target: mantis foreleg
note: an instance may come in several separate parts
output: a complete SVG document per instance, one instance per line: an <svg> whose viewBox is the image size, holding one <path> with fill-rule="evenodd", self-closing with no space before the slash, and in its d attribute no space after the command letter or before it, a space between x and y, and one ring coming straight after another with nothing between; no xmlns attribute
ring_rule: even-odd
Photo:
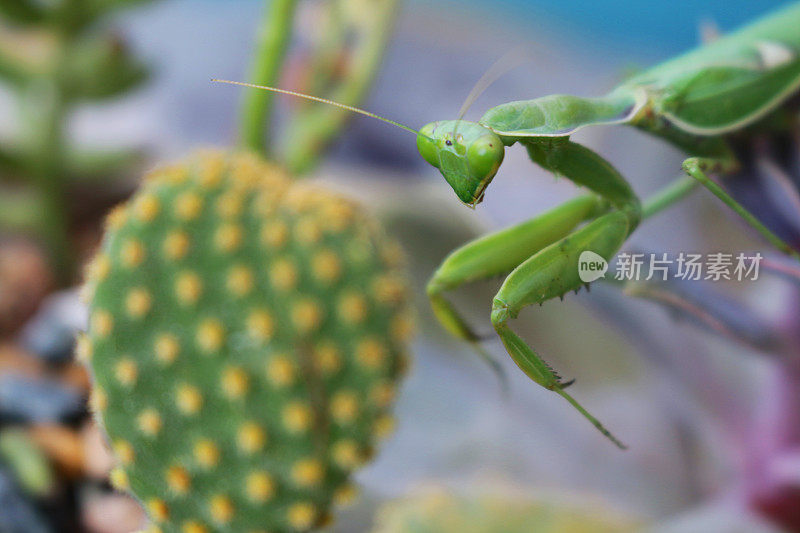
<svg viewBox="0 0 800 533"><path fill-rule="evenodd" d="M626 447L564 390L564 384L557 373L507 325L508 320L515 318L523 307L544 301L579 287L582 283L578 274L578 262L581 251L591 250L607 259L613 255L625 241L629 232L629 220L622 212L612 212L602 216L574 233L546 247L518 266L507 278L494 299L491 317L492 324L515 363L535 382L548 389L556 392L568 401L602 433L621 449Z"/></svg>
<svg viewBox="0 0 800 533"><path fill-rule="evenodd" d="M512 359L534 382L561 395L617 446L625 448L601 423L563 390L567 385L507 324L524 306L540 303L578 288L583 284L579 275L578 263L580 254L588 249L608 260L615 254L638 223L641 215L639 201L624 178L605 159L588 149L565 138L533 140L526 142L530 157L544 169L567 178L597 194L576 199L522 224L485 237L467 245L450 255L435 274L427 289L436 315L450 332L476 346L478 338L451 304L441 296L443 292L468 282L510 272L493 302L491 321ZM575 230L582 221L592 219L587 225Z"/></svg>
<svg viewBox="0 0 800 533"><path fill-rule="evenodd" d="M542 168L558 176L563 176L579 186L586 187L605 199L615 208L625 211L631 224L630 231L638 224L641 215L639 201L629 184L610 163L590 149L563 137L531 139L520 140L526 147L530 158Z"/></svg>
<svg viewBox="0 0 800 533"><path fill-rule="evenodd" d="M683 170L690 176L699 182L735 212L749 225L761 234L765 239L782 252L800 259L800 255L789 245L765 226L753 215L726 192L715 182L708 177L706 172L725 172L735 168L736 162L722 159L715 159L694 157L685 160L682 165Z"/></svg>
<svg viewBox="0 0 800 533"><path fill-rule="evenodd" d="M509 273L520 264L535 253L573 231L580 223L601 213L605 203L598 196L583 196L570 201L543 214L515 226L498 231L475 240L452 252L439 267L426 287L434 313L446 330L456 337L470 343L482 357L492 365L496 373L501 374L500 367L478 344L479 338L450 302L444 298L443 293L468 283Z"/></svg>

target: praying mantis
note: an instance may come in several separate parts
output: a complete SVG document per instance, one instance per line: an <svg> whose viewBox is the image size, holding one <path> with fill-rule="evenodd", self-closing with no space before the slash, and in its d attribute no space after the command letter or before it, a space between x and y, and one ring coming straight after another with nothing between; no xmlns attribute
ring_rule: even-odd
<svg viewBox="0 0 800 533"><path fill-rule="evenodd" d="M506 148L518 143L526 149L532 162L551 173L566 178L589 192L522 223L481 237L453 251L436 270L426 288L435 315L448 332L473 346L485 358L489 355L480 347L481 339L444 294L463 285L496 276L506 276L492 303L490 322L514 362L531 380L563 397L615 445L624 449L625 445L565 390L569 385L508 324L523 308L559 297L584 285L579 277L578 260L582 252L591 251L610 261L643 220L684 197L699 182L780 250L797 258L797 254L724 191L709 175L723 176L736 170L739 165L729 144L731 138L745 136L759 128L798 127L797 97L800 92L800 4L792 4L729 35L633 76L599 99L558 94L502 104L488 110L477 123L459 119L432 122L418 130L363 110L298 92L237 82L227 82L310 99L378 119L415 133L419 154L442 174L461 202L473 208L480 203L503 161ZM588 148L570 140L571 134L587 126L629 125L660 138L687 154L681 170L687 175L642 204L626 179L606 160Z"/></svg>

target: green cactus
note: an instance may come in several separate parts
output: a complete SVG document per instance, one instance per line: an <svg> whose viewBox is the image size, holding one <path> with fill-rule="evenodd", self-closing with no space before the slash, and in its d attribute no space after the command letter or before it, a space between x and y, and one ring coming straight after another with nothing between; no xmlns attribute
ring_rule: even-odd
<svg viewBox="0 0 800 533"><path fill-rule="evenodd" d="M491 495L470 496L460 495L441 489L423 491L408 498L391 502L383 507L379 512L373 533L593 533L630 533L641 530L641 523L635 519L602 507L595 501L572 501L551 497L533 497L521 495L518 491L500 490Z"/></svg>
<svg viewBox="0 0 800 533"><path fill-rule="evenodd" d="M127 488L142 501L151 519L163 530L196 533L212 531L305 531L326 523L334 502L350 493L349 474L371 457L379 437L391 429L390 405L406 363L405 349L410 326L400 250L357 205L317 186L293 182L279 170L254 156L210 151L152 173L132 200L109 215L105 240L87 275L91 327L79 343L79 355L89 362L96 381L91 404L108 435L121 467L111 476L116 485Z"/></svg>

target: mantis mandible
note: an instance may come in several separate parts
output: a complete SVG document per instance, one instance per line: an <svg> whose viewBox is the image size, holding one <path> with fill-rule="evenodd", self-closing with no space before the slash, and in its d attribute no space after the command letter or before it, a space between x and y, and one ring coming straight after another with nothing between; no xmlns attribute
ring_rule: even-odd
<svg viewBox="0 0 800 533"><path fill-rule="evenodd" d="M797 256L792 249L750 214L708 176L734 172L739 165L729 145L730 136L741 136L758 127L784 128L797 127L797 108L791 101L800 91L800 4L793 4L733 33L632 77L604 96L592 99L561 94L507 103L489 109L477 123L459 119L431 122L418 131L363 110L297 92L233 82L330 104L388 122L416 134L419 154L440 172L462 202L472 207L479 204L501 165L506 147L519 143L526 149L532 161L547 171L566 178L590 192L523 223L483 236L450 253L426 285L432 308L446 330L475 347L482 356L488 357L480 346L480 338L443 294L468 283L500 275L507 275L492 303L491 322L511 358L530 379L563 397L619 448L626 447L564 389L569 385L508 324L524 308L578 290L583 284L578 275L578 258L583 251L592 251L610 261L643 219L681 198L696 183L701 183L781 251ZM636 127L660 138L688 154L681 168L689 176L642 205L626 179L608 162L590 149L570 140L570 135L586 126L624 125Z"/></svg>

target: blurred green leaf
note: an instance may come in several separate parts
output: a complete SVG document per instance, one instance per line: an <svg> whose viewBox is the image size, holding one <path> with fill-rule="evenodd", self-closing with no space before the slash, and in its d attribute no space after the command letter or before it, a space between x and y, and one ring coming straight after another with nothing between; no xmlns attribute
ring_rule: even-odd
<svg viewBox="0 0 800 533"><path fill-rule="evenodd" d="M114 97L133 88L146 80L149 74L147 67L130 55L127 49L120 40L113 37L93 38L77 45L64 66L64 70L69 98L76 100L93 100Z"/></svg>
<svg viewBox="0 0 800 533"><path fill-rule="evenodd" d="M93 0L89 9L93 16L98 17L103 16L111 12L114 12L120 9L131 8L153 2L153 0Z"/></svg>
<svg viewBox="0 0 800 533"><path fill-rule="evenodd" d="M43 496L49 493L54 485L54 476L48 460L44 454L22 429L8 429L0 433L0 455L12 469L18 481L23 488L30 493L37 496Z"/></svg>
<svg viewBox="0 0 800 533"><path fill-rule="evenodd" d="M21 174L25 173L26 167L24 157L19 150L12 146L0 146L0 181L17 181Z"/></svg>
<svg viewBox="0 0 800 533"><path fill-rule="evenodd" d="M115 14L122 9L135 7L153 1L151 0L82 0L78 1L63 1L56 4L48 15L55 24L72 35L78 35Z"/></svg>
<svg viewBox="0 0 800 533"><path fill-rule="evenodd" d="M95 148L93 149L69 149L64 155L63 173L70 182L87 183L104 181L135 170L145 159L146 154L144 150L139 148ZM0 146L0 183L11 184L25 183L28 179L34 165L33 160L35 154L18 146L8 143L4 146Z"/></svg>
<svg viewBox="0 0 800 533"><path fill-rule="evenodd" d="M39 228L40 218L39 213L41 212L42 206L38 196L31 191L27 190L12 190L8 188L0 188L0 230L10 232L38 232Z"/></svg>
<svg viewBox="0 0 800 533"><path fill-rule="evenodd" d="M11 22L19 24L32 24L37 23L43 19L45 15L45 11L39 3L28 0L0 0L0 16Z"/></svg>
<svg viewBox="0 0 800 533"><path fill-rule="evenodd" d="M0 79L17 87L21 86L34 75L34 71L18 60L11 57L2 49L0 49Z"/></svg>
<svg viewBox="0 0 800 533"><path fill-rule="evenodd" d="M80 150L72 150L66 154L66 173L72 181L85 182L96 182L120 175L142 163L145 158L145 150L137 149L84 149Z"/></svg>

